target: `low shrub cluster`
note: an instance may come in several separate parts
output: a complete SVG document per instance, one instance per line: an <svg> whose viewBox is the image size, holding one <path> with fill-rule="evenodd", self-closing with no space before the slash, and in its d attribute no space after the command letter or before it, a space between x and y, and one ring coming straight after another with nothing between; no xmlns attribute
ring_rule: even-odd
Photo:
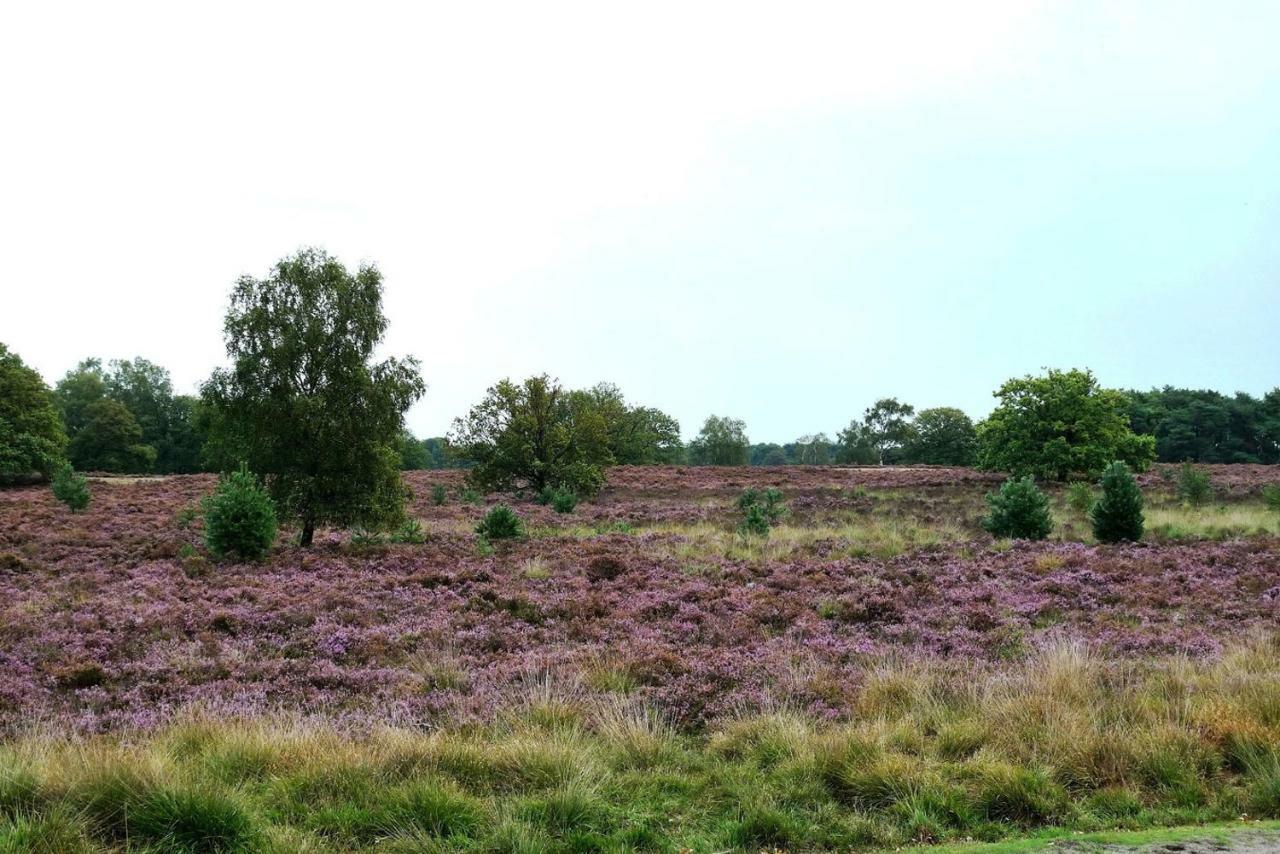
<svg viewBox="0 0 1280 854"><path fill-rule="evenodd" d="M524 527L523 522L513 509L505 505L499 504L490 510L476 527L476 532L479 537L487 541L519 539L524 536Z"/></svg>
<svg viewBox="0 0 1280 854"><path fill-rule="evenodd" d="M1143 496L1132 474L1123 462L1115 461L1108 467L1101 480L1102 495L1091 511L1091 519L1095 538L1101 543L1113 543L1127 541L1136 542L1141 539L1144 531Z"/></svg>

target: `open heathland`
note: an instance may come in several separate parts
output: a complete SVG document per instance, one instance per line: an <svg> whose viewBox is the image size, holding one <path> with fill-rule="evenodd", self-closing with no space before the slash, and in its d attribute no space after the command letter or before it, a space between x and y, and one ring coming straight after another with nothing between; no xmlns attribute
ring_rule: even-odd
<svg viewBox="0 0 1280 854"><path fill-rule="evenodd" d="M92 503L74 514L40 486L0 490L0 850L611 850L834 849L1014 835L1047 826L1100 830L1280 815L1280 539L1280 516L1261 497L1280 472L1264 466L1207 466L1213 498L1196 506L1178 501L1175 466L1142 475L1147 526L1142 542L1099 546L1063 487L1048 488L1055 530L1042 542L996 540L983 530L984 497L1001 478L969 470L926 467L613 468L604 492L566 514L528 500L467 494L460 472L411 472L413 538L320 530L310 550L292 544L287 530L262 563L215 562L204 549L199 501L216 486L213 476L91 481ZM738 498L746 488L780 490L789 509L765 537L740 534ZM521 515L525 536L512 541L478 541L475 526L499 502Z"/></svg>

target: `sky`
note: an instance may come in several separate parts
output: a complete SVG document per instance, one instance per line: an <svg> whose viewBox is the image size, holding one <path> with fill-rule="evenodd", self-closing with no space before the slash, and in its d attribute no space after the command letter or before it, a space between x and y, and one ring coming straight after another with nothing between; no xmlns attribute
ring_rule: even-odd
<svg viewBox="0 0 1280 854"><path fill-rule="evenodd" d="M573 388L611 380L633 401L672 413L690 439L709 413L743 418L752 441L785 442L818 430L833 435L880 396L986 415L1001 381L1048 367L1090 367L1107 387L1195 386L1260 394L1280 384L1280 10L1276 2L1016 2L961 3L236 3L13 3L0 15L0 339L52 383L84 357L147 358L170 369L177 390L190 393L225 357L221 326L232 282L306 246L321 246L351 266L372 262L383 272L389 329L380 353L418 357L429 391L406 418L417 435L440 435L496 381L547 372Z"/></svg>

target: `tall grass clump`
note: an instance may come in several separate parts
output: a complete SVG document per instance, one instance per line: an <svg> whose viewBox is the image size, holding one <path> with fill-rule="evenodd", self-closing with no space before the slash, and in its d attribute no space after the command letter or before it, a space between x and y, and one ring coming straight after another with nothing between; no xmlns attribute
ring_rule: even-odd
<svg viewBox="0 0 1280 854"><path fill-rule="evenodd" d="M983 522L984 528L994 536L1002 538L1041 540L1049 536L1053 526L1048 499L1036 485L1031 475L1023 478L1011 478L1002 485L999 493L986 495L989 511Z"/></svg>
<svg viewBox="0 0 1280 854"><path fill-rule="evenodd" d="M1066 501L1069 506L1080 514L1087 514L1095 501L1093 490L1090 483L1079 481L1075 481L1068 484L1066 491Z"/></svg>
<svg viewBox="0 0 1280 854"><path fill-rule="evenodd" d="M53 495L73 512L78 512L84 510L90 502L90 494L85 477L75 471L70 463L65 461L59 465L54 474L51 485Z"/></svg>
<svg viewBox="0 0 1280 854"><path fill-rule="evenodd" d="M1095 537L1100 543L1115 543L1125 541L1138 542L1144 533L1143 498L1141 491L1127 466L1121 461L1115 461L1105 471L1101 481L1102 495L1091 511L1091 520Z"/></svg>
<svg viewBox="0 0 1280 854"><path fill-rule="evenodd" d="M1179 470L1177 485L1177 494L1179 499L1193 506L1200 506L1206 503L1212 498L1213 492L1210 479L1207 473L1197 469L1188 461L1183 463Z"/></svg>
<svg viewBox="0 0 1280 854"><path fill-rule="evenodd" d="M211 553L218 558L234 557L243 560L257 560L265 556L274 543L277 531L277 519L273 502L256 477L242 464L238 470L222 477L215 492L206 498L203 504L205 520L205 543Z"/></svg>

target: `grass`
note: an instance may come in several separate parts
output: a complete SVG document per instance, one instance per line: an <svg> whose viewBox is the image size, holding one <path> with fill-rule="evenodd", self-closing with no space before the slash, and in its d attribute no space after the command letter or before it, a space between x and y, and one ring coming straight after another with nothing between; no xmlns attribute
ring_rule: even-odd
<svg viewBox="0 0 1280 854"><path fill-rule="evenodd" d="M543 680L528 686L528 697L492 724L445 731L387 729L358 734L278 719L239 721L188 720L149 735L73 738L34 733L0 745L0 851L338 851L837 850L973 840L998 841L1209 823L1280 816L1280 643L1255 637L1213 661L1106 662L1068 643L1021 661L977 671L938 663L887 661L870 667L857 694L851 721L828 725L787 709L743 718L706 733L679 732L631 696L589 700ZM613 679L603 661L600 679Z"/></svg>

